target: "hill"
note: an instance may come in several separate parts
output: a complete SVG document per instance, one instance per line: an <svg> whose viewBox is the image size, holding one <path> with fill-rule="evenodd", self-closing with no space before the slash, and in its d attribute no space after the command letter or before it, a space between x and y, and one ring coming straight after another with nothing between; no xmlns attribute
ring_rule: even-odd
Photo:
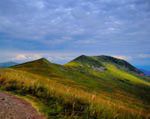
<svg viewBox="0 0 150 119"><path fill-rule="evenodd" d="M41 111L45 113L49 118L73 118L98 119L104 118L111 119L115 118L124 119L128 118L129 119L137 118L141 119L144 118L148 118L149 114L150 106L150 97L149 93L150 87L150 82L138 75L138 74L142 72L138 70L126 61L107 56L88 56L82 55L68 63L64 65L60 65L52 63L45 59L44 58L30 62L25 63L14 66L7 69L0 69L0 79L1 89L23 95L28 95L32 96L42 103L43 106L39 107Z"/></svg>
<svg viewBox="0 0 150 119"><path fill-rule="evenodd" d="M78 57L69 63L76 62L78 62L83 64L87 63L88 65L91 64L93 66L104 66L101 64L112 64L123 70L124 70L138 74L142 74L143 72L138 69L126 61L121 59L116 58L109 56L102 55L100 56L88 56L82 55Z"/></svg>

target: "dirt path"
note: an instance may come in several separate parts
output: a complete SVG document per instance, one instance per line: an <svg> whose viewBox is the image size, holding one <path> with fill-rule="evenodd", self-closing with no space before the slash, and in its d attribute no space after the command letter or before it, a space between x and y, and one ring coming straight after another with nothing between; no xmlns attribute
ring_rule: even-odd
<svg viewBox="0 0 150 119"><path fill-rule="evenodd" d="M10 94L5 93L1 92L0 93L0 119L44 119L44 117L38 114L38 112L27 102L21 99L17 98L17 97Z"/></svg>

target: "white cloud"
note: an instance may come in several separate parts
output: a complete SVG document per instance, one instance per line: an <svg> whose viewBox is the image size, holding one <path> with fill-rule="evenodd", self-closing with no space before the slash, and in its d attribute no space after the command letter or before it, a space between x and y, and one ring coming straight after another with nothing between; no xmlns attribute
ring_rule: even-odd
<svg viewBox="0 0 150 119"><path fill-rule="evenodd" d="M29 60L33 60L38 59L42 57L40 54L16 54L16 56L12 58L12 60L21 61Z"/></svg>
<svg viewBox="0 0 150 119"><path fill-rule="evenodd" d="M128 56L115 55L114 56L114 57L119 59L126 60L130 60L132 58Z"/></svg>
<svg viewBox="0 0 150 119"><path fill-rule="evenodd" d="M16 55L17 56L13 59L19 60L23 60L27 59L27 56L23 54L20 54Z"/></svg>

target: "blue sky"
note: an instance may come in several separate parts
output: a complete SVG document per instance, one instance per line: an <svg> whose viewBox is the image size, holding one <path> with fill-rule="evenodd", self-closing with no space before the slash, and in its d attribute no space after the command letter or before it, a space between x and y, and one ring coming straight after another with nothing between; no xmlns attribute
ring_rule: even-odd
<svg viewBox="0 0 150 119"><path fill-rule="evenodd" d="M36 59L41 57L45 57L52 61L52 62L63 63L72 59L79 55L83 54L88 55L109 55L124 59L138 66L142 67L146 67L150 68L150 4L150 0L74 0L8 0L0 0L0 56L1 62L8 61L24 61Z"/></svg>

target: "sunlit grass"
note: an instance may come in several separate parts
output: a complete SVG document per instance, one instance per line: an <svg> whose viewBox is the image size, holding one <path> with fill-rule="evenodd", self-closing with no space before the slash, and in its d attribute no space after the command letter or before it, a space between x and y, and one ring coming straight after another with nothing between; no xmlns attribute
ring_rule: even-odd
<svg viewBox="0 0 150 119"><path fill-rule="evenodd" d="M110 74L116 76L121 79L123 77L125 78L121 80L127 79L132 82L138 84L142 84L150 86L150 83L140 79L137 77L133 75L131 75L131 74L126 72L122 70L119 70L114 66L110 64L105 65L108 67L108 70Z"/></svg>
<svg viewBox="0 0 150 119"><path fill-rule="evenodd" d="M79 86L75 85L66 85L61 82L58 81L62 79L60 79L54 78L54 79L42 77L25 71L22 71L10 69L1 69L0 72L0 83L1 89L14 92L18 94L25 95L30 95L35 97L39 100L42 101L45 106L41 106L42 109L41 110L45 112L49 117L53 117L54 116L58 118L74 118L72 117L81 118L85 118L85 119L89 117L94 118L107 118L109 119L118 118L122 119L128 117L129 119L136 118L141 118L148 115L148 112L142 108L134 106L134 108L132 108L128 105L133 104L133 100L140 104L140 102L142 106L142 102L138 100L132 98L128 98L121 93L117 92L116 93L119 97L121 96L130 100L126 103L124 103L118 100L114 100L108 97L108 94L105 92L91 92L84 90ZM68 83L70 83L69 80Z"/></svg>

